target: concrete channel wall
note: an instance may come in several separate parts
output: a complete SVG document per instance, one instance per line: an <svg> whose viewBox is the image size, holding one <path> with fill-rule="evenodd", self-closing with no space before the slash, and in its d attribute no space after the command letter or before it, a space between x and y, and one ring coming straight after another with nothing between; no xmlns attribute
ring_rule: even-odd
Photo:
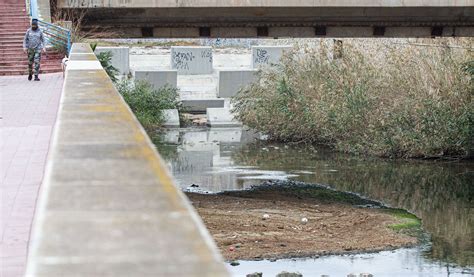
<svg viewBox="0 0 474 277"><path fill-rule="evenodd" d="M59 111L31 235L26 276L229 276L215 245L197 214L181 191L177 187L165 165L145 132L100 65L88 44L74 44L65 79Z"/></svg>

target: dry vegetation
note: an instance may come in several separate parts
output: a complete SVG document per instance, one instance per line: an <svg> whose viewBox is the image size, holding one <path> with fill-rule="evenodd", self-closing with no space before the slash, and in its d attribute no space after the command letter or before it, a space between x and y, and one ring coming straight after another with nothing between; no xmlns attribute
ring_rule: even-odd
<svg viewBox="0 0 474 277"><path fill-rule="evenodd" d="M94 27L84 28L84 23L88 10L86 9L77 10L65 9L55 9L53 12L52 19L56 24L62 25L71 31L71 40L73 43L80 42L86 42L90 40L95 40L105 38L118 37L118 33L117 31L107 27L102 27L96 26ZM70 22L70 25L64 26L64 22Z"/></svg>
<svg viewBox="0 0 474 277"><path fill-rule="evenodd" d="M436 157L472 157L474 144L474 81L468 65L474 58L473 39L455 39L420 41L416 43L395 43L391 41L357 40L344 40L342 59L332 59L332 41L321 41L320 47L300 46L284 57L280 66L265 69L260 72L260 80L240 92L234 100L235 108L239 118L244 124L268 134L275 140L320 143L328 145L345 152L393 157L431 158Z"/></svg>

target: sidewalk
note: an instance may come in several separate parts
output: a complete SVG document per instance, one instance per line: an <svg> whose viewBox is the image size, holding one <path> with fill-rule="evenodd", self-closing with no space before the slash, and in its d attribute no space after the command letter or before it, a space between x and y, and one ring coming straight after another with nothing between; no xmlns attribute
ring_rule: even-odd
<svg viewBox="0 0 474 277"><path fill-rule="evenodd" d="M0 172L1 218L0 241L0 277L23 276L25 270L27 250L31 225L34 213L36 201L42 179L52 131L56 118L63 82L62 73L40 75L41 82L28 82L26 76L14 76L0 77L0 151L1 155Z"/></svg>

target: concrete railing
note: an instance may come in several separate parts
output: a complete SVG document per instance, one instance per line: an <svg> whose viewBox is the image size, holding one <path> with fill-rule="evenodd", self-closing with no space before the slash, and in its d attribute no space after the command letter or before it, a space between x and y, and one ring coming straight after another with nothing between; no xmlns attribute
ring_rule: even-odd
<svg viewBox="0 0 474 277"><path fill-rule="evenodd" d="M31 235L26 276L228 276L227 272L215 245L197 214L181 191L177 188L165 165L144 130L119 94L87 44L75 44L72 49L65 79L59 111Z"/></svg>

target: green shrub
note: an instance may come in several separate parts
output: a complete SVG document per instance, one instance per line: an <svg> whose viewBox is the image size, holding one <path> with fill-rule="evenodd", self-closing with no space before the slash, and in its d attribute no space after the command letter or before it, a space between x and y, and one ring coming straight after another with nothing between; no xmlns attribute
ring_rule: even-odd
<svg viewBox="0 0 474 277"><path fill-rule="evenodd" d="M331 45L322 42L320 47L299 46L283 58L280 66L262 69L259 80L241 91L233 100L238 119L248 126L268 134L273 140L288 141L299 141L329 145L341 151L359 154L370 154L389 157L409 157L426 158L452 156L461 157L472 155L474 140L474 106L472 98L474 91L471 80L473 54L471 41L467 47L447 47L441 44L436 47L424 47L409 45L399 45L352 40L344 41L344 56L340 59L331 59Z"/></svg>
<svg viewBox="0 0 474 277"><path fill-rule="evenodd" d="M112 67L111 60L113 55L111 51L106 51L108 52L102 52L96 55L99 61L106 72L112 81L115 83L118 81L117 77L116 77L119 73L118 69L113 66Z"/></svg>
<svg viewBox="0 0 474 277"><path fill-rule="evenodd" d="M176 109L181 110L182 108L178 95L178 89L166 86L159 89L154 89L149 83L142 81L133 82L127 79L117 82L116 86L119 92L130 107L144 128L148 131L161 127L164 122L164 118L162 112L165 109Z"/></svg>

